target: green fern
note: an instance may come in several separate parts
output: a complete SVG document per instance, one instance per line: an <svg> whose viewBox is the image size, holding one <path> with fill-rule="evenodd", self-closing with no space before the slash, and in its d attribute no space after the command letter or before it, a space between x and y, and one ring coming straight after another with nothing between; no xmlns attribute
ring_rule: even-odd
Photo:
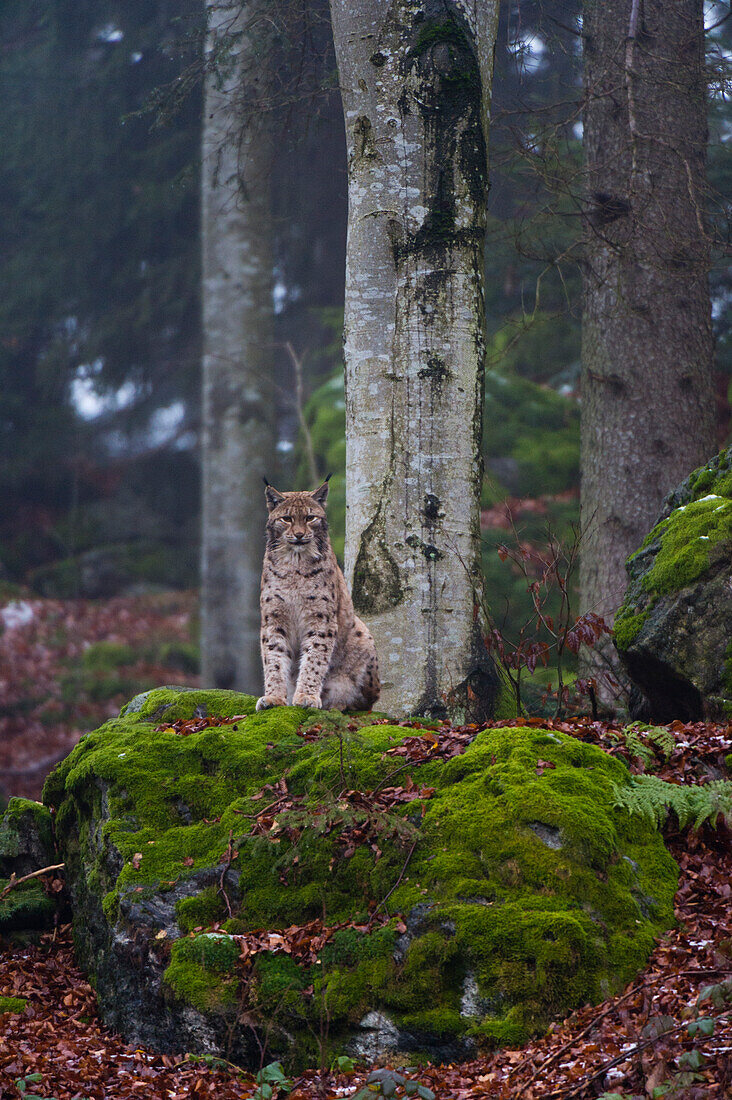
<svg viewBox="0 0 732 1100"><path fill-rule="evenodd" d="M659 749L665 759L669 758L675 746L675 738L673 733L665 727L634 722L624 728L623 733L627 750L634 756L639 757L647 768L653 763L655 756L653 746Z"/></svg>
<svg viewBox="0 0 732 1100"><path fill-rule="evenodd" d="M716 780L704 785L694 786L672 784L650 774L632 777L630 785L617 789L615 805L624 808L629 812L637 814L650 823L660 827L665 823L669 811L673 810L682 829L690 828L697 830L707 821L715 827L720 814L728 827L732 827L732 781Z"/></svg>

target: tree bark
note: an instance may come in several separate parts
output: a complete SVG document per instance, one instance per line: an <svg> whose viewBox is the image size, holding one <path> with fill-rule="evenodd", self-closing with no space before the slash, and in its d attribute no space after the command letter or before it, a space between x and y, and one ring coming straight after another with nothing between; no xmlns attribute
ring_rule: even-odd
<svg viewBox="0 0 732 1100"><path fill-rule="evenodd" d="M260 694L262 673L259 649L259 582L263 554L265 514L262 477L273 467L274 443L272 388L272 301L271 214L269 188L270 146L264 127L245 117L247 80L251 79L250 36L254 5L218 2L208 3L208 61L216 54L216 67L207 66L202 154L203 364L202 489L203 498L201 647L203 683Z"/></svg>
<svg viewBox="0 0 732 1100"><path fill-rule="evenodd" d="M713 348L708 280L710 253L705 221L707 117L702 0L586 0L584 11L586 230L582 356L582 411L581 508L583 535L580 578L582 610L599 612L611 624L626 587L625 562L656 520L664 496L715 451L712 373ZM602 671L610 652L590 658L591 671Z"/></svg>
<svg viewBox="0 0 732 1100"><path fill-rule="evenodd" d="M487 177L487 126L498 3L491 0L330 0L343 104L349 165L349 203L345 319L347 465L346 572L357 613L367 620L377 642L383 687L382 706L391 713L448 713L474 719L492 711L498 679L481 641L474 615L474 586L480 583L479 503L482 474L480 451L485 337L483 263Z"/></svg>

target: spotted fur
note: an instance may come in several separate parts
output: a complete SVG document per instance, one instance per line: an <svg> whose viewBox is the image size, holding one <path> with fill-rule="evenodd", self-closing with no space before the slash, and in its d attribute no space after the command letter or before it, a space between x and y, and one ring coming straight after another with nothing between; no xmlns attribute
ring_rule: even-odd
<svg viewBox="0 0 732 1100"><path fill-rule="evenodd" d="M352 601L329 540L325 506L328 490L327 482L313 492L280 493L268 484L265 493L269 512L261 586L261 645L265 683L264 694L256 703L257 710L287 704L291 696L293 705L330 709L368 710L379 699L380 689L377 655L370 631L354 613Z"/></svg>

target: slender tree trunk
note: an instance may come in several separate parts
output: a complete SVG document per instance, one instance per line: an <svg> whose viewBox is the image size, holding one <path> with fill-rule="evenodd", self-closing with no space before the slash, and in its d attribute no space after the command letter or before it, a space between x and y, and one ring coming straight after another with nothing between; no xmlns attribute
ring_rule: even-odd
<svg viewBox="0 0 732 1100"><path fill-rule="evenodd" d="M206 5L209 21L208 56L217 51L216 69L206 76L202 164L203 309L203 405L202 672L204 684L236 688L259 695L261 682L259 646L259 592L265 515L262 478L270 468L274 451L271 386L272 365L271 222L269 187L270 150L265 131L244 114L251 42L244 29L251 22L253 6L218 2Z"/></svg>
<svg viewBox="0 0 732 1100"><path fill-rule="evenodd" d="M498 678L483 648L473 614L474 586L480 579L479 499L482 476L480 449L484 356L483 256L487 181L486 136L498 0L330 0L344 109L349 163L349 209L345 319L347 467L346 571L357 612L366 618L377 642L383 686L382 705L392 713L447 712L475 718L491 711Z"/></svg>
<svg viewBox="0 0 732 1100"><path fill-rule="evenodd" d="M654 523L665 495L715 450L708 237L705 229L706 97L702 0L586 0L584 11L586 207L586 237L582 364L582 518L584 530L581 569L581 609L597 611L611 623L626 586L625 562ZM603 669L602 653L592 660L593 671Z"/></svg>

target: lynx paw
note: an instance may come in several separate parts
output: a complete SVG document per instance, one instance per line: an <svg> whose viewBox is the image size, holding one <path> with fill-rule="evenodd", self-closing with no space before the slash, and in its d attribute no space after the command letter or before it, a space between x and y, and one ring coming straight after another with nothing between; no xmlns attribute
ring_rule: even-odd
<svg viewBox="0 0 732 1100"><path fill-rule="evenodd" d="M288 702L284 698L274 695L264 695L257 700L255 709L259 711L279 706L286 706Z"/></svg>
<svg viewBox="0 0 732 1100"><path fill-rule="evenodd" d="M293 697L293 705L317 709L321 709L322 707L321 695L312 696L300 691L296 691Z"/></svg>

